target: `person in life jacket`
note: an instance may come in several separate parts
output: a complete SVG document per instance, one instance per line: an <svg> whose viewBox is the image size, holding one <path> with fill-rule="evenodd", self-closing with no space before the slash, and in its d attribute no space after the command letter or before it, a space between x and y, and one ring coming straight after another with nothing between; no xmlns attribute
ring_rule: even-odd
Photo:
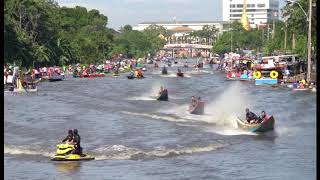
<svg viewBox="0 0 320 180"><path fill-rule="evenodd" d="M160 96L164 90L163 86L161 86L159 92Z"/></svg>
<svg viewBox="0 0 320 180"><path fill-rule="evenodd" d="M34 83L33 85L33 79L31 74L29 70L28 72L26 72L23 78L22 85L26 88L33 88Z"/></svg>
<svg viewBox="0 0 320 180"><path fill-rule="evenodd" d="M143 76L141 69L136 69L135 72L135 76L138 78L144 77Z"/></svg>
<svg viewBox="0 0 320 180"><path fill-rule="evenodd" d="M236 78L240 78L241 76L241 74L239 70L236 74Z"/></svg>
<svg viewBox="0 0 320 180"><path fill-rule="evenodd" d="M305 88L305 84L301 82L300 81L299 87L300 89L304 89Z"/></svg>
<svg viewBox="0 0 320 180"><path fill-rule="evenodd" d="M230 70L227 74L227 78L232 78L232 72Z"/></svg>
<svg viewBox="0 0 320 180"><path fill-rule="evenodd" d="M299 82L305 85L306 84L306 80L304 79L303 79Z"/></svg>
<svg viewBox="0 0 320 180"><path fill-rule="evenodd" d="M68 134L67 137L62 140L62 143L71 144L75 144L74 141L74 135L72 130L68 130Z"/></svg>

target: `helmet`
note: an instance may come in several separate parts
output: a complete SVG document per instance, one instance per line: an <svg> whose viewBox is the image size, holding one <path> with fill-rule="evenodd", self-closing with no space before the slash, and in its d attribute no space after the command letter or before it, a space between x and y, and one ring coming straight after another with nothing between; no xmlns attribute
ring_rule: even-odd
<svg viewBox="0 0 320 180"><path fill-rule="evenodd" d="M68 134L71 135L73 134L73 131L72 130L68 130Z"/></svg>

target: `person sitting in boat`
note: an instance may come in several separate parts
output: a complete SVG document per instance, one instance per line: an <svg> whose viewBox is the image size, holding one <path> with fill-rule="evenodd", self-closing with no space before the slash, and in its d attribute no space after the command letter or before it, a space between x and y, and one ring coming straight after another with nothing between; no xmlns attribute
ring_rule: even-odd
<svg viewBox="0 0 320 180"><path fill-rule="evenodd" d="M74 141L74 135L72 130L68 130L68 134L67 137L62 140L62 143L71 144L75 144Z"/></svg>
<svg viewBox="0 0 320 180"><path fill-rule="evenodd" d="M301 79L303 80L299 81L299 87L300 89L304 89L305 87L306 82L305 79Z"/></svg>
<svg viewBox="0 0 320 180"><path fill-rule="evenodd" d="M241 75L240 71L237 71L236 76L236 78L240 78L241 76Z"/></svg>
<svg viewBox="0 0 320 180"><path fill-rule="evenodd" d="M244 72L241 76L240 78L244 79L248 79L248 76L246 72Z"/></svg>
<svg viewBox="0 0 320 180"><path fill-rule="evenodd" d="M134 72L135 77L138 77L138 70L137 68Z"/></svg>
<svg viewBox="0 0 320 180"><path fill-rule="evenodd" d="M306 80L304 79L302 79L302 81L301 79L299 83L301 83L305 85L306 84Z"/></svg>
<svg viewBox="0 0 320 180"><path fill-rule="evenodd" d="M159 92L160 96L164 90L163 86L161 86Z"/></svg>
<svg viewBox="0 0 320 180"><path fill-rule="evenodd" d="M76 67L73 71L73 75L75 76L78 75L78 69Z"/></svg>
<svg viewBox="0 0 320 180"><path fill-rule="evenodd" d="M293 85L294 88L298 88L299 84L298 80L297 82L294 82Z"/></svg>
<svg viewBox="0 0 320 180"><path fill-rule="evenodd" d="M138 78L142 78L143 76L141 69L138 69L137 72L137 76Z"/></svg>
<svg viewBox="0 0 320 180"><path fill-rule="evenodd" d="M134 73L135 72L131 71L130 70L129 77L133 78L134 77Z"/></svg>
<svg viewBox="0 0 320 180"><path fill-rule="evenodd" d="M299 87L300 89L304 89L305 88L305 84L301 82L300 81Z"/></svg>
<svg viewBox="0 0 320 180"><path fill-rule="evenodd" d="M249 110L249 108L244 109L246 110L246 118L247 122L251 124L252 123L256 120L258 119L257 115Z"/></svg>
<svg viewBox="0 0 320 180"><path fill-rule="evenodd" d="M232 78L232 74L233 75L231 71L230 70L227 74L227 78Z"/></svg>
<svg viewBox="0 0 320 180"><path fill-rule="evenodd" d="M23 82L22 82L24 87L31 88L33 88L33 79L30 72L28 72L30 71L26 72L24 78L23 77ZM29 87L30 86L32 87Z"/></svg>
<svg viewBox="0 0 320 180"><path fill-rule="evenodd" d="M260 123L267 119L268 119L268 118L265 111L262 111L261 114L253 123Z"/></svg>
<svg viewBox="0 0 320 180"><path fill-rule="evenodd" d="M181 74L182 72L180 68L178 68L178 73Z"/></svg>
<svg viewBox="0 0 320 180"><path fill-rule="evenodd" d="M191 98L192 101L191 102L192 106L196 106L197 102L196 98L194 97L196 96L192 96L192 100Z"/></svg>
<svg viewBox="0 0 320 180"><path fill-rule="evenodd" d="M117 68L115 68L114 73L114 75L118 75L119 73L119 69Z"/></svg>
<svg viewBox="0 0 320 180"><path fill-rule="evenodd" d="M188 62L186 60L184 66L185 67L187 68L188 66Z"/></svg>
<svg viewBox="0 0 320 180"><path fill-rule="evenodd" d="M54 75L57 76L55 75L60 75L61 73L60 74L60 69L56 68L54 71Z"/></svg>

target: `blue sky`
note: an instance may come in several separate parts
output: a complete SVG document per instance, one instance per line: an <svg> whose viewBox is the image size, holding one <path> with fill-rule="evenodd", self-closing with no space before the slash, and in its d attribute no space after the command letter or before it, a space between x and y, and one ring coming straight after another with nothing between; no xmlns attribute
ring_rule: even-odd
<svg viewBox="0 0 320 180"><path fill-rule="evenodd" d="M73 7L77 5L85 7L88 9L96 9L108 17L108 27L118 29L122 26L129 24L134 26L141 22L148 21L171 21L175 16L177 21L182 20L209 21L222 20L222 0L56 0L59 4L61 6ZM280 0L280 7L282 7L284 3Z"/></svg>

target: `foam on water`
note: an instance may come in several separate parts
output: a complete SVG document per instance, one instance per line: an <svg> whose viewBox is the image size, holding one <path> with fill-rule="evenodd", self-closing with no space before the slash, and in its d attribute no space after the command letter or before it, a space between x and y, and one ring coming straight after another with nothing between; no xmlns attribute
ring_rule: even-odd
<svg viewBox="0 0 320 180"><path fill-rule="evenodd" d="M144 150L136 148L127 147L123 145L108 145L89 151L83 153L89 154L95 157L95 160L137 160L155 158L169 157L181 155L197 153L213 151L218 149L224 147L224 145L220 143L215 144L211 144L202 146L197 146L187 147L179 146L176 148L167 148L163 146L157 147L152 148L154 149L148 150ZM44 157L49 158L53 157L55 153L53 152L49 152L42 150L38 146L37 150L30 147L19 146L9 145L4 145L4 154L21 155L39 155Z"/></svg>
<svg viewBox="0 0 320 180"><path fill-rule="evenodd" d="M174 122L185 122L189 121L185 119L181 119L178 117L167 115L162 115L161 113L161 115L145 113L138 113L126 111L120 111L120 112L125 114L138 116L147 117L154 119L169 121Z"/></svg>
<svg viewBox="0 0 320 180"><path fill-rule="evenodd" d="M26 146L6 145L5 143L4 148L4 154L21 155L40 155L46 157L51 157L56 153L52 152L48 152L50 151L43 150L43 148L36 146L38 147L32 146Z"/></svg>
<svg viewBox="0 0 320 180"><path fill-rule="evenodd" d="M133 160L137 160L155 158L159 158L170 157L189 154L205 152L207 152L219 149L224 147L224 145L219 143L215 144L211 144L203 146L182 147L182 146L175 148L167 148L163 146L159 147L155 147L154 149L150 150L143 150L135 148L132 148L126 147L122 145L114 145L102 147L94 150L95 153L93 154L96 158L96 160L129 160L127 159Z"/></svg>

